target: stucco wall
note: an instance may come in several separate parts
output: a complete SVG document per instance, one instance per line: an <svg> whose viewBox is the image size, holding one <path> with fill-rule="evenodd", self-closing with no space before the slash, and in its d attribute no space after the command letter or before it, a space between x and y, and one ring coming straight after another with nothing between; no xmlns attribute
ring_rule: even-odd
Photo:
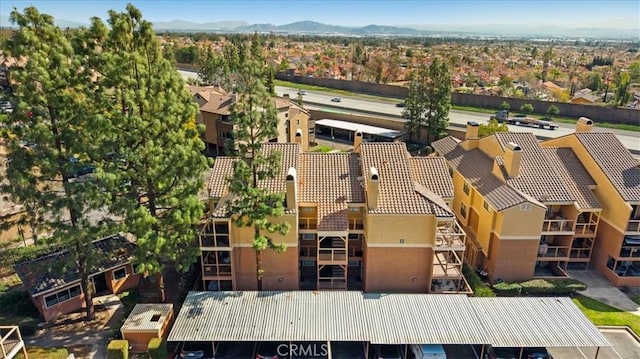
<svg viewBox="0 0 640 359"><path fill-rule="evenodd" d="M364 291L369 292L384 292L389 291L398 292L425 293L430 289L432 271L433 257L433 252L432 248L389 247L367 247L365 251L366 259L365 257Z"/></svg>

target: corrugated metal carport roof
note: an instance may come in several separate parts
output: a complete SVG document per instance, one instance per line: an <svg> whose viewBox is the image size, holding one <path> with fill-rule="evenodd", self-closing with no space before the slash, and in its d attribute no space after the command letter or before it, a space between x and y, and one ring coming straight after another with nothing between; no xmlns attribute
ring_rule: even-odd
<svg viewBox="0 0 640 359"><path fill-rule="evenodd" d="M606 339L568 298L470 298L464 295L426 294L376 294L351 291L322 291L260 292L249 291L245 292L189 292L168 338L169 341L367 341L380 344L491 344L495 346L581 346L586 347L611 346Z"/></svg>
<svg viewBox="0 0 640 359"><path fill-rule="evenodd" d="M352 131L360 131L364 134L369 134L394 139L400 136L401 132L396 130L385 128L344 121L329 119L322 119L320 120L316 120L314 124L340 129Z"/></svg>
<svg viewBox="0 0 640 359"><path fill-rule="evenodd" d="M587 347L610 346L610 344L604 336L583 314L570 298L562 297L524 297L520 298L468 298L479 319L486 334L490 340L489 344L498 347Z"/></svg>

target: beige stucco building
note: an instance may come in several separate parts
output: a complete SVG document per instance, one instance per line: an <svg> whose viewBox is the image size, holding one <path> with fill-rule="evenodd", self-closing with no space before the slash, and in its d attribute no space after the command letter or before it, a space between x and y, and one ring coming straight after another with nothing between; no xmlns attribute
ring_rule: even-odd
<svg viewBox="0 0 640 359"><path fill-rule="evenodd" d="M285 253L263 252L264 269L263 290L328 289L425 293L432 292L464 292L469 290L461 271L466 238L449 206L453 198L453 185L443 158L411 158L404 143L361 143L359 134L355 142L356 151L349 153L305 153L299 144L264 144L263 151L281 151L281 172L275 179L260 183L269 190L286 194L286 214L277 220L290 222L291 229L286 236L273 235L274 242L287 244ZM201 232L200 239L204 288L210 290L256 290L256 254L252 248L253 228L239 228L232 224L226 213L226 202L231 199L226 178L232 173L234 158L218 157L214 166L209 187L212 211Z"/></svg>
<svg viewBox="0 0 640 359"><path fill-rule="evenodd" d="M567 269L584 269L594 267L606 274L616 285L640 285L640 261L634 263L633 256L640 258L638 239L640 214L637 209L640 199L640 171L637 161L613 134L591 132L592 122L582 118L576 133L540 143L532 133L498 133L482 138L477 136L478 124L470 123L463 141L449 136L432 144L436 153L445 157L451 170L455 191L452 208L468 235L466 259L471 266L486 271L491 280L517 280L551 277L568 277Z"/></svg>
<svg viewBox="0 0 640 359"><path fill-rule="evenodd" d="M203 87L195 86L188 86L189 91L193 94L195 101L201 110L197 116L197 122L205 126L203 138L208 153L216 154L224 154L225 146L230 146L233 141L232 135L234 126L230 108L237 99L237 94L227 92L220 87L210 86ZM300 143L306 152L310 143L315 144L315 127L314 122L310 117L309 112L299 106L287 96L273 99L278 118L278 134L277 138L270 139L270 142L284 143L293 142Z"/></svg>

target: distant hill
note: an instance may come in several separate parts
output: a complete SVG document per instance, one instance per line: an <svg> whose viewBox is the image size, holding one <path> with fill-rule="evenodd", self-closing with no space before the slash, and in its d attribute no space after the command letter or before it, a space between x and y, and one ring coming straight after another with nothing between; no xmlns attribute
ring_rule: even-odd
<svg viewBox="0 0 640 359"><path fill-rule="evenodd" d="M167 22L153 22L154 29L158 31L211 32L232 32L236 33L271 32L290 34L307 34L357 36L424 36L459 37L480 37L484 36L512 38L521 37L541 37L606 38L637 39L638 29L634 28L590 27L586 26L574 27L546 26L527 24L518 25L510 24L476 25L419 25L389 26L374 24L362 27L353 27L325 24L313 21L299 21L284 25L264 24L250 24L245 21L224 21L199 23L182 20L174 20ZM64 28L85 26L89 24L59 19L55 23ZM0 15L0 27L13 27L7 15ZM624 23L621 27L628 24Z"/></svg>

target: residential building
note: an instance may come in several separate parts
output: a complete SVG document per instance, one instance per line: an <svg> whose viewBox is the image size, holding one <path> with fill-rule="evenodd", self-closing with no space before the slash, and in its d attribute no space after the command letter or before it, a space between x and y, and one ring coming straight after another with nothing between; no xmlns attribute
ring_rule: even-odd
<svg viewBox="0 0 640 359"><path fill-rule="evenodd" d="M612 133L592 132L593 122L586 118L580 118L575 133L542 142L544 150L559 153L573 153L592 178L592 182L583 184L587 185L600 203L603 211L594 213L590 220L598 226L590 265L600 271L616 286L640 286L640 171L639 162Z"/></svg>
<svg viewBox="0 0 640 359"><path fill-rule="evenodd" d="M431 144L437 153L445 157L450 167L455 190L452 208L468 236L466 260L471 266L487 272L490 280L521 280L534 278L567 277L566 268L587 268L591 262L600 217L603 209L602 200L593 190L596 183L575 152L569 148L543 148L532 133L498 133L478 139L478 124L469 122L464 140L447 137Z"/></svg>
<svg viewBox="0 0 640 359"><path fill-rule="evenodd" d="M278 144L270 143L263 145L264 152L277 151L281 153L280 174L272 180L261 181L259 185L272 191L286 194L286 213L276 221L288 222L292 227L287 235L273 234L274 242L287 244L285 253L263 252L264 277L263 284L265 290L312 290L321 289L408 292L418 293L465 292L470 290L461 272L465 245L465 236L449 207L453 194L453 185L443 158L410 157L404 143L362 143L362 133L357 133L354 144L356 151L348 153L305 153L297 143ZM227 179L232 173L234 158L218 157L214 165L209 186L211 213L200 234L203 285L206 290L252 290L256 288L256 259L252 246L253 228L237 227L230 221L225 205L233 198L228 191Z"/></svg>
<svg viewBox="0 0 640 359"><path fill-rule="evenodd" d="M189 91L193 94L195 101L201 110L197 116L197 122L205 126L203 138L208 153L216 154L223 154L226 146L231 146L233 139L232 135L234 127L231 111L231 106L237 99L237 94L228 92L217 86L188 86ZM286 143L291 142L301 143L305 151L310 144L315 143L315 125L308 112L286 96L273 99L278 118L278 134L276 138L270 139L270 142Z"/></svg>
<svg viewBox="0 0 640 359"><path fill-rule="evenodd" d="M85 307L84 293L80 284L80 277L69 250L63 249L35 259L14 265L15 272L20 278L33 303L41 314L45 321L50 321L62 315ZM92 242L94 252L92 265L90 271L90 282L93 288L94 294L111 293L118 293L138 285L141 278L132 262L136 246L133 242L121 235L113 235Z"/></svg>

